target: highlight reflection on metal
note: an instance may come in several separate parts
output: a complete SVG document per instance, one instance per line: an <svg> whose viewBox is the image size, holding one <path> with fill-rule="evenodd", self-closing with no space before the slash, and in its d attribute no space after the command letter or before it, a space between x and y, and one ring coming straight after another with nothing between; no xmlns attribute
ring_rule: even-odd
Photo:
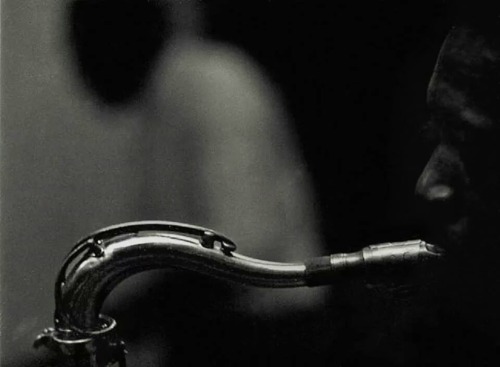
<svg viewBox="0 0 500 367"><path fill-rule="evenodd" d="M148 221L121 224L103 229L79 241L67 256L56 280L55 296L56 308L54 317L55 328L46 329L37 339L34 345L45 345L71 358L74 365L95 367L108 366L117 363L121 366L125 365L124 346L114 333L114 319L98 314L105 299L119 282L134 274L152 269L171 268L191 271L244 284L273 288L313 286L332 284L338 279L367 274L366 271L396 267L400 268L438 258L440 254L436 247L419 240L390 243L368 246L357 252L320 257L297 263L284 263L259 260L238 254L234 242L220 233L202 227L170 222Z"/></svg>

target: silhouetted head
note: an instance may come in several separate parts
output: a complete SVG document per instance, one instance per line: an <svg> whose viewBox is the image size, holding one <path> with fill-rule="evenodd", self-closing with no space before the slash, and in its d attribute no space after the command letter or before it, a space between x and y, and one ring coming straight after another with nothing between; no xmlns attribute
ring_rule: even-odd
<svg viewBox="0 0 500 367"><path fill-rule="evenodd" d="M454 329L456 334L444 332L442 339L455 338L447 344L464 344L484 349L492 353L497 349L492 345L500 345L498 330L500 326L499 302L497 295L500 288L500 19L495 12L489 13L481 9L451 30L442 46L428 88L427 97L430 116L428 129L434 141L434 150L421 174L416 187L416 192L424 204L429 233L424 238L428 241L445 247L450 261L442 268L438 279L442 280L433 301L427 304L428 309L441 309L438 313L448 319L448 323L439 320L441 330ZM455 329L470 330L458 338Z"/></svg>
<svg viewBox="0 0 500 367"><path fill-rule="evenodd" d="M500 247L500 19L493 19L491 23L482 24L472 21L451 30L442 47L428 89L427 95L430 118L428 129L435 141L435 149L418 181L416 189L417 193L427 204L426 216L432 233L432 240L446 247L451 251L463 250L469 252L490 251Z"/></svg>
<svg viewBox="0 0 500 367"><path fill-rule="evenodd" d="M73 0L69 6L69 24L70 42L75 52L78 70L86 85L105 103L111 105L119 105L126 104L138 98L147 84L149 76L162 49L171 32L169 23L170 13L168 2L160 0Z"/></svg>

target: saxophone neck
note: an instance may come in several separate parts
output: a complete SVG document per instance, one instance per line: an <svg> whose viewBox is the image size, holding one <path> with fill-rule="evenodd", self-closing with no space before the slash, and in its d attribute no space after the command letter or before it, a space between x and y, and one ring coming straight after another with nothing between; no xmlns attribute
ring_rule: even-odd
<svg viewBox="0 0 500 367"><path fill-rule="evenodd" d="M105 299L118 283L137 273L155 269L169 268L196 272L206 275L245 284L263 287L277 288L306 286L306 266L302 263L284 263L264 261L237 254L235 243L222 234L205 228L170 222L134 222L103 229L79 241L67 257L56 281L56 306L55 319L56 327L86 332L100 329L99 312Z"/></svg>
<svg viewBox="0 0 500 367"><path fill-rule="evenodd" d="M83 351L94 350L106 364L95 364L95 366L107 366L109 361L118 361L124 358L124 348L114 332L115 320L100 314L101 307L108 294L123 280L137 273L155 269L168 268L190 271L239 283L261 287L284 288L325 285L357 275L369 276L380 271L395 268L406 269L413 265L438 259L443 255L437 248L420 240L405 241L368 246L357 252L330 255L295 263L271 262L244 256L237 253L235 243L222 234L206 228L173 222L145 221L123 224L103 229L88 236L77 243L67 256L56 280L55 293L55 328L46 329L37 340L36 345L47 345L52 349L72 355L78 355Z"/></svg>

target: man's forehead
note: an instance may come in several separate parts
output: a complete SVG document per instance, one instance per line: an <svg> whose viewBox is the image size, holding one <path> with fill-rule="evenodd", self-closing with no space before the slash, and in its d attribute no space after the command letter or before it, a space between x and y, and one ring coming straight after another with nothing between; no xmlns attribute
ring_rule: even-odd
<svg viewBox="0 0 500 367"><path fill-rule="evenodd" d="M481 69L488 68L492 66L500 66L500 45L495 45L490 41L491 37L484 33L467 27L455 27L449 33L440 51L439 60L442 64L448 64L477 69ZM497 37L500 37L500 28L499 33Z"/></svg>
<svg viewBox="0 0 500 367"><path fill-rule="evenodd" d="M431 108L445 108L450 112L460 116L473 125L488 125L497 120L500 115L500 49L493 45L484 35L465 27L455 28L450 32L441 49L428 90L428 101Z"/></svg>

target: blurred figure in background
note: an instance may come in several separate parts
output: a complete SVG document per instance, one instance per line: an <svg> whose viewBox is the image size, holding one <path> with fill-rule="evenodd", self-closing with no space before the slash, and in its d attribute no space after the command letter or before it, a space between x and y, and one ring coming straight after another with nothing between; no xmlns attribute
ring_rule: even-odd
<svg viewBox="0 0 500 367"><path fill-rule="evenodd" d="M201 225L224 232L238 243L241 253L266 260L285 261L301 260L324 253L318 227L314 195L309 176L278 90L251 59L236 47L207 40L203 35L203 4L197 1L95 0L76 0L70 6L71 39L82 79L105 108L123 109L132 107L141 125L138 146L132 149L139 157L137 171L143 178L137 202L137 219L171 220ZM138 337L129 345L131 365L165 364L188 365L200 360L209 365L239 365L271 363L272 355L278 360L301 358L311 358L322 350L312 335L326 328L320 313L325 303L325 289L281 290L235 289L173 274L139 277L124 285L109 302L110 314L123 313L118 317L129 338ZM196 342L197 354L185 346ZM247 354L245 360L239 359L239 352Z"/></svg>

